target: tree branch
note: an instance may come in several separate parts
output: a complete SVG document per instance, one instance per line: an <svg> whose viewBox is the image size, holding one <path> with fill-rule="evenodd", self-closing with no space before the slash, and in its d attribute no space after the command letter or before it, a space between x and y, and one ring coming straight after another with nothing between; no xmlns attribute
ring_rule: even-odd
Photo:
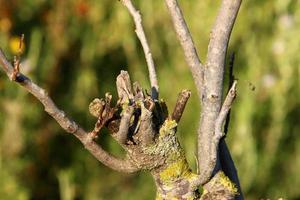
<svg viewBox="0 0 300 200"><path fill-rule="evenodd" d="M189 67L193 77L198 93L199 98L201 98L201 94L203 85L203 67L200 60L195 46L191 35L180 8L178 4L177 0L165 0L166 5L169 11L177 37L180 43L182 48L183 48L185 59Z"/></svg>
<svg viewBox="0 0 300 200"><path fill-rule="evenodd" d="M132 16L133 17L136 28L136 30L135 31L141 43L145 55L148 68L152 92L152 98L154 99L158 99L159 89L155 67L155 66L150 49L145 34L142 24L142 20L140 12L133 5L131 0L121 0L122 4L127 8L129 12Z"/></svg>
<svg viewBox="0 0 300 200"><path fill-rule="evenodd" d="M211 33L210 38L208 49L206 65L205 70L205 81L207 93L209 95L211 94L217 96L216 108L221 106L223 86L223 81L225 65L225 60L228 44L233 26L242 0L223 0L223 1Z"/></svg>
<svg viewBox="0 0 300 200"><path fill-rule="evenodd" d="M84 146L94 157L105 165L117 171L130 173L140 170L137 168L126 159L120 159L115 157L107 152L103 149L95 142L93 140L88 133L81 128L78 124L71 119L67 117L65 113L57 107L53 101L48 95L46 91L34 83L27 77L19 72L18 71L15 78L15 82L19 83L23 87L43 104L46 112L55 119L58 123L66 132L71 133L75 136L82 142ZM13 66L9 63L1 49L0 50L0 63L1 67L5 72L9 78L13 77L14 70Z"/></svg>
<svg viewBox="0 0 300 200"><path fill-rule="evenodd" d="M215 152L214 143L215 131L216 122L221 108L223 88L223 82L226 53L230 36L242 0L223 0L217 17L215 23L211 32L206 64L205 63L204 89L202 95L202 110L200 122L200 126L198 132L198 156L200 175L202 176L208 181L212 175L213 169L216 167L211 163L217 163L213 160L216 156L207 155Z"/></svg>

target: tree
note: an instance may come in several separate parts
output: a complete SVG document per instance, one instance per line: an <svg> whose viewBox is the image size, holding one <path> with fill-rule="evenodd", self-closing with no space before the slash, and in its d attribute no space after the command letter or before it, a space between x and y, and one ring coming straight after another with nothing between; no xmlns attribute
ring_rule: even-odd
<svg viewBox="0 0 300 200"><path fill-rule="evenodd" d="M231 32L242 0L223 0L210 37L206 62L202 65L177 0L165 0L180 43L184 52L187 63L193 76L202 110L198 133L198 158L199 174L191 172L182 149L176 137L176 128L182 115L190 94L189 90L184 90L180 93L174 111L170 115L164 101L159 100L159 90L154 63L142 25L141 17L130 0L122 0L135 22L137 35L143 47L147 63L151 85L151 96L136 83L131 86L130 76L123 70L117 78L118 102L116 106L111 106L112 97L108 92L103 99L95 99L89 106L90 111L97 119L94 130L88 133L71 119L61 110L57 107L45 91L20 72L20 53L16 56L13 67L8 61L1 50L1 65L10 79L18 83L35 96L45 106L45 111L57 121L63 129L77 137L82 142L86 149L105 165L117 171L129 173L147 169L152 175L157 185L157 199L224 199L243 198L239 184L238 177L232 160L224 139L225 131L223 127L236 94L236 81L232 81L231 86L222 104L222 98L224 86L223 80L224 74L226 53ZM124 149L127 153L126 157L122 159L113 156L104 150L94 140L103 126L108 127L112 136ZM204 189L200 198L198 189L201 184Z"/></svg>

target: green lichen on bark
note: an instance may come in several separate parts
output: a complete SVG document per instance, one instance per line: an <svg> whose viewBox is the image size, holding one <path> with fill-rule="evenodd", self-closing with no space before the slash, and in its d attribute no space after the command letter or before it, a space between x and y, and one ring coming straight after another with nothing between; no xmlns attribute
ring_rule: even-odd
<svg viewBox="0 0 300 200"><path fill-rule="evenodd" d="M225 172L219 172L220 176L219 181L220 184L224 186L224 188L225 188L231 192L235 194L239 193L238 192L238 190L235 184L231 182L231 180L223 173Z"/></svg>
<svg viewBox="0 0 300 200"><path fill-rule="evenodd" d="M144 152L164 158L164 164L156 168L150 170L156 182L157 188L157 193L156 200L179 200L183 199L188 200L192 200L201 199L210 200L223 199L226 195L229 199L234 197L237 193L238 194L236 185L222 172L218 172L209 183L204 186L204 191L201 197L199 195L198 188L191 183L199 176L192 172L187 162L184 151L180 145L176 135L177 124L174 120L166 119L164 123L159 130L159 134L154 144L147 146L144 150Z"/></svg>
<svg viewBox="0 0 300 200"><path fill-rule="evenodd" d="M157 195L157 199L196 199L198 195L197 188L191 188L191 181L196 178L196 174L192 173L186 160L185 154L177 138L176 133L177 123L173 120L167 119L161 127L159 131L159 134L154 144L146 148L145 151L151 154L158 154L164 158L164 165L154 169L151 172L155 178L158 189Z"/></svg>
<svg viewBox="0 0 300 200"><path fill-rule="evenodd" d="M204 186L204 190L201 196L200 200L211 200L234 199L235 195L238 195L238 190L236 186L224 173L225 172L220 171L205 185Z"/></svg>

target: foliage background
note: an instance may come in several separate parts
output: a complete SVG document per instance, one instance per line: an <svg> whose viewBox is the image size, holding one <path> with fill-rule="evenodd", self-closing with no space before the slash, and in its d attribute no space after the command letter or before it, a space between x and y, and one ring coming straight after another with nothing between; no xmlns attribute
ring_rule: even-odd
<svg viewBox="0 0 300 200"><path fill-rule="evenodd" d="M233 108L231 125L227 140L237 166L246 199L276 198L300 199L300 136L300 89L300 58L299 54L300 38L300 2L296 0L254 0L244 1L232 36L229 52L236 52L235 75L239 80L238 89L238 97ZM116 95L114 80L121 69L128 70L134 80L139 81L145 88L149 88L145 61L141 47L135 35L132 21L126 10L118 1L102 0L0 0L0 45L11 59L16 52L18 45L18 36L25 33L25 46L22 63L22 71L47 90L55 102L86 129L91 130L95 121L87 112L88 104L93 98L103 96L107 90ZM74 137L65 133L43 110L42 106L31 96L18 86L9 82L4 74L0 72L0 200L53 199L71 200L76 199L153 199L155 194L154 182L147 173L128 175L115 172L105 167L93 158ZM161 95L168 103L169 109L173 107L178 92L183 88L192 89L193 95L188 105L179 128L179 137L186 151L190 163L195 170L196 131L200 107L197 102L196 92L189 71L174 33L163 1L136 1L135 2L143 14L145 27L157 66ZM181 5L203 61L205 57L210 30L220 1L182 1ZM99 141L106 149L117 154L123 153L104 130Z"/></svg>

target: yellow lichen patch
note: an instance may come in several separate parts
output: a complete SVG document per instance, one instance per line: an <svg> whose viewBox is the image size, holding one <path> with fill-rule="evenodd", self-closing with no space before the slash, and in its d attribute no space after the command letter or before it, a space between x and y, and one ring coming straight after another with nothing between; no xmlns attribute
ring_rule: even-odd
<svg viewBox="0 0 300 200"><path fill-rule="evenodd" d="M238 190L235 184L232 182L231 181L224 173L225 172L219 172L219 180L220 184L221 184L231 192L237 194L238 192Z"/></svg>
<svg viewBox="0 0 300 200"><path fill-rule="evenodd" d="M163 136L170 133L170 130L175 129L173 128L177 127L177 124L175 120L170 120L169 119L165 120L165 121L162 127L161 126L159 133L160 131L160 136Z"/></svg>
<svg viewBox="0 0 300 200"><path fill-rule="evenodd" d="M171 164L165 169L160 173L160 177L161 181L166 183L171 182L180 177L185 178L189 178L192 176L192 172L191 172L185 159L179 159L179 160Z"/></svg>

